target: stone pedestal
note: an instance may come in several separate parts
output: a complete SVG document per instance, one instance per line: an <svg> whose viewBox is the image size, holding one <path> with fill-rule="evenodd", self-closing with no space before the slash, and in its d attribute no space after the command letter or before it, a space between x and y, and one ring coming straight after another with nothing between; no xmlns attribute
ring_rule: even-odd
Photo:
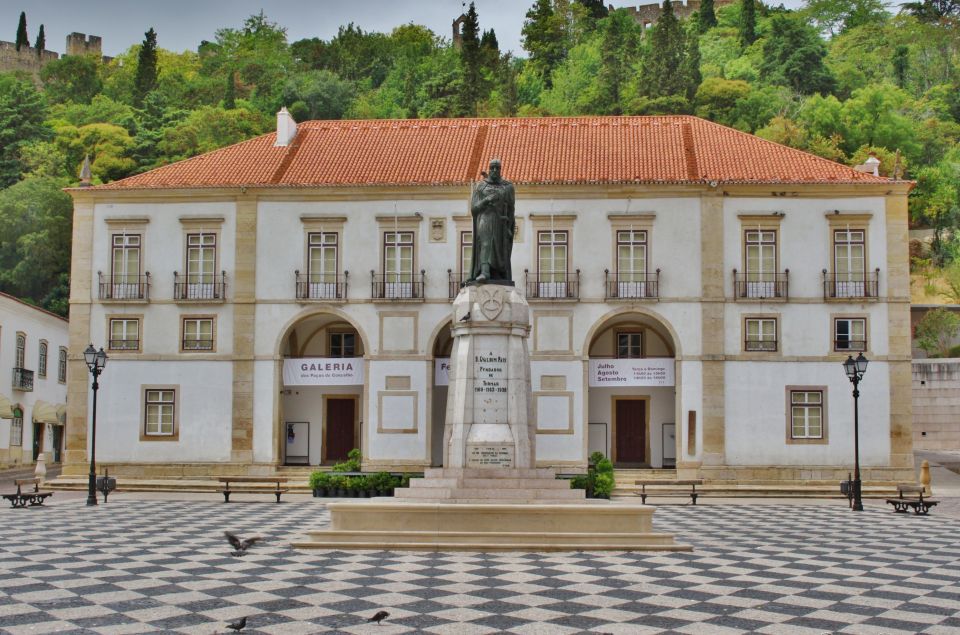
<svg viewBox="0 0 960 635"><path fill-rule="evenodd" d="M408 488L395 489L395 497L328 504L331 520L329 528L308 532L307 539L294 543L295 547L328 549L509 550L545 551L568 550L690 550L688 546L676 544L671 535L652 531L653 506L585 499L585 490L571 490L569 480L557 480L555 470L536 467L536 441L531 409L530 364L526 341L530 331L529 308L523 296L513 287L490 284L463 288L454 302L453 345L444 437L444 468L426 470L423 479L412 479Z"/></svg>

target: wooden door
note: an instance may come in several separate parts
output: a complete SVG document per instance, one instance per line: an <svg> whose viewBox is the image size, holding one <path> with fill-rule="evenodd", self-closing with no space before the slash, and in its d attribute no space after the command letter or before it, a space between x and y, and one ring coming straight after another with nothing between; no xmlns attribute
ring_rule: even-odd
<svg viewBox="0 0 960 635"><path fill-rule="evenodd" d="M348 453L355 447L355 424L356 400L351 398L345 399L328 398L326 402L327 406L323 459L328 462L346 461Z"/></svg>
<svg viewBox="0 0 960 635"><path fill-rule="evenodd" d="M646 401L638 399L617 399L615 403L615 460L617 464L641 464L646 463L646 439L647 435L646 424Z"/></svg>

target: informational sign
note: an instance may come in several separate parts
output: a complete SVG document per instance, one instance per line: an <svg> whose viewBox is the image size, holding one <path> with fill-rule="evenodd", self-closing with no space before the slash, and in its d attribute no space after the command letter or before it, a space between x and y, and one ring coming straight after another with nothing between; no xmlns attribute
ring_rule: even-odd
<svg viewBox="0 0 960 635"><path fill-rule="evenodd" d="M450 358L435 358L435 368L434 385L439 386L445 386L449 385L450 362Z"/></svg>
<svg viewBox="0 0 960 635"><path fill-rule="evenodd" d="M675 386L675 360L671 358L646 358L644 359L590 359L590 366L589 387L665 386Z"/></svg>
<svg viewBox="0 0 960 635"><path fill-rule="evenodd" d="M359 357L352 358L308 358L288 359L284 360L283 373L283 380L284 386L337 385L362 385L364 381L363 372L363 358Z"/></svg>
<svg viewBox="0 0 960 635"><path fill-rule="evenodd" d="M467 449L467 467L513 467L514 463L514 450L513 446L498 445L469 445Z"/></svg>

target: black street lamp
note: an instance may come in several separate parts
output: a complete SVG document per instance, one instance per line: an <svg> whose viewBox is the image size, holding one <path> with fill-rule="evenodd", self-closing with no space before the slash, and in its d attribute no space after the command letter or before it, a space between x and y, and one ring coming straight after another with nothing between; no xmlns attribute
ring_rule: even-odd
<svg viewBox="0 0 960 635"><path fill-rule="evenodd" d="M863 507L861 495L862 493L859 460L858 402L859 394L858 386L866 371L869 360L861 352L856 359L848 355L848 359L843 364L845 373L853 385L854 411L854 446L855 460L853 486L853 499L852 510L857 511L862 511Z"/></svg>
<svg viewBox="0 0 960 635"><path fill-rule="evenodd" d="M108 358L102 347L97 351L91 343L84 352L84 359L93 378L92 386L93 394L92 427L90 453L90 470L89 474L87 506L97 506L96 489L96 473L95 458L96 436L97 394L99 386L98 379L104 368Z"/></svg>

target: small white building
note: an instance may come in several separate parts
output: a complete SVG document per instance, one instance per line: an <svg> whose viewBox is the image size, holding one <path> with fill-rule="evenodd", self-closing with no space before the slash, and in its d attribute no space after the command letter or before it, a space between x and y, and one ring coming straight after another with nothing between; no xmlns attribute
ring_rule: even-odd
<svg viewBox="0 0 960 635"><path fill-rule="evenodd" d="M860 398L860 454L866 481L904 480L912 476L907 198L911 183L873 176L697 118L684 116L296 122L280 112L277 132L104 186L71 189L75 202L71 303L72 351L103 344L110 356L100 391L97 458L118 474L163 475L268 472L285 465L332 463L358 446L366 468L421 468L441 463L451 303L470 265L470 191L491 158L501 158L504 177L515 183L517 227L512 260L514 279L531 306L530 358L539 464L581 469L593 449L608 453L618 467L675 470L678 477L729 483L834 482L846 477L853 460L853 399L841 362L863 351L871 360ZM67 473L85 473L90 384L78 353L71 362Z"/></svg>
<svg viewBox="0 0 960 635"><path fill-rule="evenodd" d="M61 462L64 448L67 387L68 324L66 319L26 303L10 295L0 293L0 368L9 369L10 383L0 383L0 466L13 466L34 463L42 450L47 465Z"/></svg>

